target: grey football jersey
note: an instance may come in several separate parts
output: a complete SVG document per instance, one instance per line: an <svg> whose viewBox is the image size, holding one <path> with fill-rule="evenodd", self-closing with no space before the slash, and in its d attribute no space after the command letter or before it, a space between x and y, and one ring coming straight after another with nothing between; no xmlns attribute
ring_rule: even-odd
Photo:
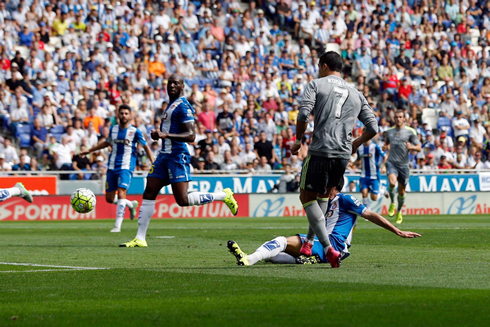
<svg viewBox="0 0 490 327"><path fill-rule="evenodd" d="M310 114L314 114L314 125L313 138L309 148L309 154L330 158L335 158L350 159L352 150L352 131L357 118L365 125L367 131L377 133L378 131L378 124L372 109L368 104L365 98L362 94L339 77L330 75L322 78L313 80L306 86L300 106L297 120L308 123Z"/></svg>
<svg viewBox="0 0 490 327"><path fill-rule="evenodd" d="M406 143L409 142L414 145L418 145L420 143L417 136L417 132L411 127L406 126L402 129L398 129L394 127L387 130L385 140L386 140L386 144L390 144L389 156L388 157L387 162L391 163L396 166L409 166L409 150L406 149Z"/></svg>

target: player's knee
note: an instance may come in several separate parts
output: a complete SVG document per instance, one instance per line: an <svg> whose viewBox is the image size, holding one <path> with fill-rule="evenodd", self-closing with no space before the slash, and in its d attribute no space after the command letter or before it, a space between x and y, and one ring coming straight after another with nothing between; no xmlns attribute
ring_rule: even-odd
<svg viewBox="0 0 490 327"><path fill-rule="evenodd" d="M188 203L188 198L187 196L183 196L181 197L176 197L175 199L178 205L182 207L187 206L188 206L189 202Z"/></svg>
<svg viewBox="0 0 490 327"><path fill-rule="evenodd" d="M143 194L143 199L146 200L155 200L157 196L158 192L154 192L153 190L149 189L145 189L145 190Z"/></svg>
<svg viewBox="0 0 490 327"><path fill-rule="evenodd" d="M371 200L373 201L377 201L378 199L378 195L376 194L371 194Z"/></svg>

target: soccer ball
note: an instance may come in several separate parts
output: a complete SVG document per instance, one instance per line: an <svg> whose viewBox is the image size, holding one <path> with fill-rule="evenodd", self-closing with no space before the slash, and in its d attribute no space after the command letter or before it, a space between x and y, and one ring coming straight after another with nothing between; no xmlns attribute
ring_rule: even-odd
<svg viewBox="0 0 490 327"><path fill-rule="evenodd" d="M75 191L71 196L70 202L72 207L76 212L81 213L88 213L93 210L96 204L96 198L94 194L91 190L84 188L80 188Z"/></svg>

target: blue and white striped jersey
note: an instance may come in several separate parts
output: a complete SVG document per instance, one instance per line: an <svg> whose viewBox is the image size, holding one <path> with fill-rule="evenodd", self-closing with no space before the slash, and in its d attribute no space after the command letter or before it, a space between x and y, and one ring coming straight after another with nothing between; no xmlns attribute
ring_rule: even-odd
<svg viewBox="0 0 490 327"><path fill-rule="evenodd" d="M379 165L382 160L386 155L376 143L371 142L368 147L363 144L358 148L358 155L361 160L362 165L361 170L361 178L374 179L379 179L380 175Z"/></svg>
<svg viewBox="0 0 490 327"><path fill-rule="evenodd" d="M133 171L135 170L137 155L136 156L137 141L144 146L148 144L147 143L141 131L131 125L125 129L121 129L119 125L116 125L111 128L107 142L112 143L112 150L109 156L108 169L113 170L129 170Z"/></svg>
<svg viewBox="0 0 490 327"><path fill-rule="evenodd" d="M342 251L344 253L343 258L349 255L348 249L351 244L353 231L357 222L357 216L361 216L367 209L356 197L346 194L340 193L329 203L326 218L326 225L327 231L331 238L334 238L337 244L343 244L344 248Z"/></svg>
<svg viewBox="0 0 490 327"><path fill-rule="evenodd" d="M191 105L186 98L183 96L169 104L162 116L162 122L160 128L161 131L165 133L179 134L183 132L183 124L189 122L194 121L194 114L195 112ZM162 145L161 154L174 155L179 158L183 154L190 155L186 142L181 142L168 139L165 139Z"/></svg>

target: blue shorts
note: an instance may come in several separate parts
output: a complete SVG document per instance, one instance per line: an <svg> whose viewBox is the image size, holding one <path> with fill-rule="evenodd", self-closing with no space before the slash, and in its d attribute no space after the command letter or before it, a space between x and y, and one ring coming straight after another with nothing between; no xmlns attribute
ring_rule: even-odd
<svg viewBox="0 0 490 327"><path fill-rule="evenodd" d="M154 162L149 172L148 177L152 177L161 179L165 181L165 185L181 182L186 182L191 180L190 175L190 155L182 154L177 157L173 156L159 154L157 158Z"/></svg>
<svg viewBox="0 0 490 327"><path fill-rule="evenodd" d="M361 190L368 189L370 193L375 194L377 195L379 192L380 184L379 179L360 178L360 182Z"/></svg>
<svg viewBox="0 0 490 327"><path fill-rule="evenodd" d="M326 259L324 249L317 237L315 235L314 243L312 249L312 255L318 255L323 263L329 263ZM334 249L342 253L343 253L342 258L342 260L348 257L349 256L349 252L345 252L345 246L344 244L339 242L336 238L329 236L329 239L331 244ZM305 242L307 234L298 234L296 235L300 237L302 244Z"/></svg>
<svg viewBox="0 0 490 327"><path fill-rule="evenodd" d="M115 191L119 188L126 189L126 191L129 187L131 182L132 176L132 171L124 169L125 170L108 170L106 176L106 192L110 192Z"/></svg>

